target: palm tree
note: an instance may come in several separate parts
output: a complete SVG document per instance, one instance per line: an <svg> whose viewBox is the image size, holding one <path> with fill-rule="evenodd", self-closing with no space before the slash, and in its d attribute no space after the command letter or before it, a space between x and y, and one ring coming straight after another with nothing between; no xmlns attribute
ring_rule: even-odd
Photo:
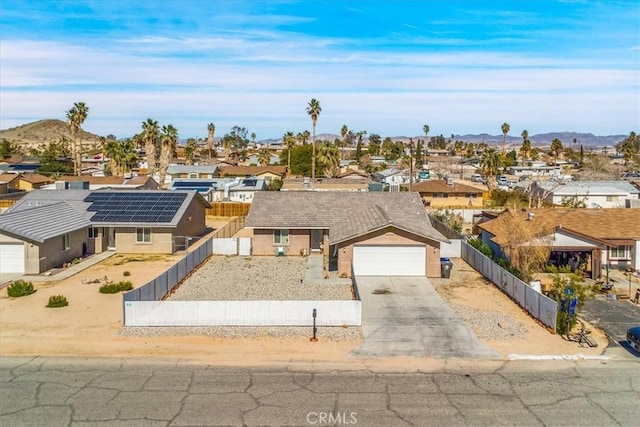
<svg viewBox="0 0 640 427"><path fill-rule="evenodd" d="M527 130L523 130L521 134L523 141L522 145L520 149L520 155L526 159L530 159L532 151L531 143L529 139L528 138L528 132Z"/></svg>
<svg viewBox="0 0 640 427"><path fill-rule="evenodd" d="M215 130L215 127L214 123L209 123L207 126L208 134L207 143L208 157L210 161L211 159L211 155L213 146Z"/></svg>
<svg viewBox="0 0 640 427"><path fill-rule="evenodd" d="M288 131L283 136L283 143L285 147L287 150L287 157L288 155L287 164L287 173L290 173L291 169L291 152L296 143L296 139L293 133L294 132Z"/></svg>
<svg viewBox="0 0 640 427"><path fill-rule="evenodd" d="M268 148L262 148L258 150L257 158L258 164L262 166L268 166L270 162L271 158L271 155Z"/></svg>
<svg viewBox="0 0 640 427"><path fill-rule="evenodd" d="M178 132L176 128L170 124L162 127L161 134L161 138L162 142L160 158L159 179L159 183L161 187L164 186L165 177L172 156L176 148L178 137Z"/></svg>
<svg viewBox="0 0 640 427"><path fill-rule="evenodd" d="M318 164L322 167L323 175L333 176L340 163L340 153L338 147L334 144L328 141L323 142L319 147L318 160Z"/></svg>
<svg viewBox="0 0 640 427"><path fill-rule="evenodd" d="M147 170L147 175L153 177L156 170L156 147L159 137L159 129L158 122L150 118L149 118L144 122L142 122L142 139L144 142L146 157L148 165Z"/></svg>
<svg viewBox="0 0 640 427"><path fill-rule="evenodd" d="M557 164L557 159L560 152L563 148L562 142L557 138L556 138L552 140L552 143L550 148L551 150L551 154L553 155L554 159L554 165Z"/></svg>
<svg viewBox="0 0 640 427"><path fill-rule="evenodd" d="M82 131L81 127L87 117L89 109L84 102L76 102L72 108L66 112L66 116L69 121L70 131L74 141L73 149L74 165L74 175L81 175L82 163Z"/></svg>
<svg viewBox="0 0 640 427"><path fill-rule="evenodd" d="M503 155L505 153L506 139L507 135L510 130L510 125L506 122L502 124L501 128L503 135L503 144L502 151Z"/></svg>
<svg viewBox="0 0 640 427"><path fill-rule="evenodd" d="M493 149L488 149L483 152L480 165L483 174L489 177L497 175L500 165L500 158L497 152Z"/></svg>
<svg viewBox="0 0 640 427"><path fill-rule="evenodd" d="M184 151L185 161L186 165L192 165L194 162L196 152L197 148L197 140L194 138L188 138L186 144Z"/></svg>
<svg viewBox="0 0 640 427"><path fill-rule="evenodd" d="M425 135L425 139L428 148L432 148L430 142L428 138L428 134L430 130L429 125L425 124L423 126L423 131Z"/></svg>
<svg viewBox="0 0 640 427"><path fill-rule="evenodd" d="M349 132L349 130L346 124L344 124L341 129L342 145L342 151L341 156L344 160L344 150L346 146L346 138Z"/></svg>
<svg viewBox="0 0 640 427"><path fill-rule="evenodd" d="M312 179L316 178L315 177L315 163L316 159L315 148L315 132L317 120L321 112L321 107L318 101L314 98L312 98L309 103L306 109L307 114L309 115L312 121L312 162L311 166L312 170Z"/></svg>

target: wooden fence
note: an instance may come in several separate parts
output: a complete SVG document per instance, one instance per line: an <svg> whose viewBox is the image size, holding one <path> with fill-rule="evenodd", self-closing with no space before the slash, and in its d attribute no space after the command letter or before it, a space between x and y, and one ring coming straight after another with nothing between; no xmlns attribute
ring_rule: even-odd
<svg viewBox="0 0 640 427"><path fill-rule="evenodd" d="M206 215L209 216L233 217L240 216L246 216L248 213L251 206L251 203L227 202L211 202L212 208L206 210Z"/></svg>

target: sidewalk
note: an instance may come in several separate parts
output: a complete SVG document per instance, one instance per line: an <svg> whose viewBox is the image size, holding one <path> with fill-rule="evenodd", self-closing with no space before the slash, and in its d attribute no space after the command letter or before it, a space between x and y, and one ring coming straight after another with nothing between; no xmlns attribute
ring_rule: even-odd
<svg viewBox="0 0 640 427"><path fill-rule="evenodd" d="M324 274L323 262L324 256L321 254L313 253L307 257L307 269L305 274L304 283L307 284L351 284L352 282L350 278L340 278L332 277L329 279L325 279Z"/></svg>

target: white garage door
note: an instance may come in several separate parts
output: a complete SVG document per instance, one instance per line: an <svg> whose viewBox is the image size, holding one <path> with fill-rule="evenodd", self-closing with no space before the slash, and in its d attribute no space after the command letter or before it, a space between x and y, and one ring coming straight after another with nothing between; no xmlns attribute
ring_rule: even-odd
<svg viewBox="0 0 640 427"><path fill-rule="evenodd" d="M0 245L0 272L5 273L25 273L25 267L24 244L12 244L4 243Z"/></svg>
<svg viewBox="0 0 640 427"><path fill-rule="evenodd" d="M353 264L355 276L426 276L426 246L354 246Z"/></svg>

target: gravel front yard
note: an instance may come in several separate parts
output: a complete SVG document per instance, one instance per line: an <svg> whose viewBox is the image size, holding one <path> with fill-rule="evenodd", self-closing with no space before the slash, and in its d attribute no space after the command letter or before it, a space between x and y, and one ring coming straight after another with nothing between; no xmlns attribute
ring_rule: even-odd
<svg viewBox="0 0 640 427"><path fill-rule="evenodd" d="M351 284L333 284L329 278L326 284L305 284L304 279L307 267L307 258L297 257L251 257L229 256L214 256L182 283L180 287L167 299L177 301L212 300L225 301L258 300L354 300Z"/></svg>

